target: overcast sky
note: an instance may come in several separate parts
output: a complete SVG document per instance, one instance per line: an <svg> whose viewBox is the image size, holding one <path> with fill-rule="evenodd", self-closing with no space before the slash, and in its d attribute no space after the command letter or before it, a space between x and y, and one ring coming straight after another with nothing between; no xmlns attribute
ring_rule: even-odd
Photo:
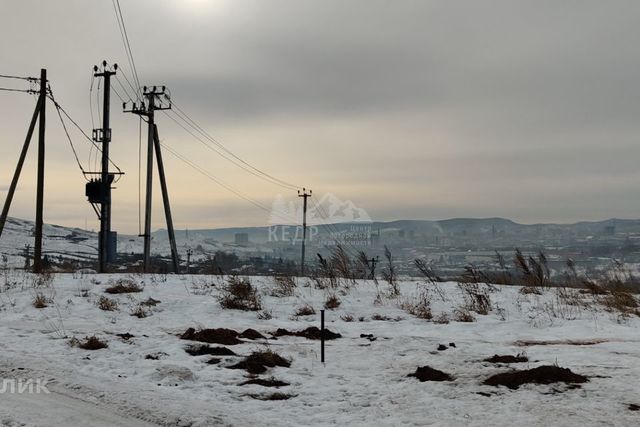
<svg viewBox="0 0 640 427"><path fill-rule="evenodd" d="M640 218L640 145L639 25L640 5L637 1L544 1L254 0L186 0L164 1L120 0L141 84L167 84L176 103L215 138L246 161L286 181L311 188L319 198L329 192L366 210L374 220L503 216L522 222L567 222L614 217ZM92 127L90 103L91 67L104 59L121 65L120 78L131 77L111 0L44 1L28 0L0 0L0 74L37 76L41 67L47 68L56 98L88 133ZM165 151L164 156L177 229L267 224L269 214L205 178ZM98 220L84 197L84 181L51 104L47 115L46 222L96 228ZM249 198L269 207L278 194L295 201L295 193L255 178L209 150L160 112L157 117L161 140ZM114 230L135 233L138 228L138 118L121 112L120 100L114 94L112 158L126 173L113 193ZM35 102L29 95L0 92L0 195L4 200ZM33 219L35 195L35 143L10 215ZM85 169L92 169L89 144L71 132ZM154 229L164 226L158 192L155 194ZM23 87L21 82L0 79L0 87ZM96 117L96 81L91 102Z"/></svg>

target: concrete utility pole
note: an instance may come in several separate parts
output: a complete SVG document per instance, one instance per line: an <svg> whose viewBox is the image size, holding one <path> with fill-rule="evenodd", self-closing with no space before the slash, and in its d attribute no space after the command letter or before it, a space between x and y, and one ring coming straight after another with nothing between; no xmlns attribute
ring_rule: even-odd
<svg viewBox="0 0 640 427"><path fill-rule="evenodd" d="M111 185L115 176L109 173L109 145L111 141L110 114L110 77L116 74L117 64L114 64L113 71L107 69L107 62L103 61L103 72L98 72L98 67L94 66L94 76L104 78L103 93L103 116L102 129L93 129L93 140L97 143L102 143L101 171L100 178L101 182L100 219L99 246L98 244L99 273L106 273L108 262L113 260L110 255L113 251L112 245L116 245L111 239Z"/></svg>
<svg viewBox="0 0 640 427"><path fill-rule="evenodd" d="M300 275L304 277L305 271L305 255L306 233L306 228L307 200L312 194L311 190L307 193L305 188L303 188L302 193L298 190L298 197L303 197L303 235L301 253L301 262Z"/></svg>
<svg viewBox="0 0 640 427"><path fill-rule="evenodd" d="M151 272L151 266L150 250L151 234L152 185L153 175L153 166L154 146L156 153L156 158L158 163L159 175L162 192L164 208L171 249L173 269L175 273L179 273L179 261L170 207L169 198L161 152L161 147L155 122L155 111L171 109L171 102L170 95L165 86L144 86L143 95L147 101L145 106L144 102L138 106L135 102L131 109L125 111L147 117L148 130L147 155L145 214L144 243L143 268L144 272Z"/></svg>

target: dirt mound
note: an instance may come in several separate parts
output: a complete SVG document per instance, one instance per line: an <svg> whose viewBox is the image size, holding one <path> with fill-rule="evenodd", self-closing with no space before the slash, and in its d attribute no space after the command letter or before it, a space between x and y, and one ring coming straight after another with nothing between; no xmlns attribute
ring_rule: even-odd
<svg viewBox="0 0 640 427"><path fill-rule="evenodd" d="M117 336L126 341L127 341L130 339L135 337L135 336L129 333L121 333L119 334L114 334Z"/></svg>
<svg viewBox="0 0 640 427"><path fill-rule="evenodd" d="M227 368L232 369L243 369L252 374L260 374L266 372L267 368L277 366L286 367L290 367L291 363L289 360L285 359L276 353L269 350L253 353L240 362Z"/></svg>
<svg viewBox="0 0 640 427"><path fill-rule="evenodd" d="M287 400L293 397L295 397L295 395L291 395L282 393L271 393L273 394L266 395L262 395L250 394L249 396L255 399L259 400L268 401L283 400Z"/></svg>
<svg viewBox="0 0 640 427"><path fill-rule="evenodd" d="M487 385L498 386L503 385L511 389L516 389L520 386L527 383L540 384L549 384L558 382L571 383L583 383L588 381L588 378L574 373L568 368L563 368L556 366L547 365L527 370L515 370L511 372L502 373L494 375L485 380L483 384Z"/></svg>
<svg viewBox="0 0 640 427"><path fill-rule="evenodd" d="M278 380L273 377L269 379L263 379L259 378L251 379L240 384L241 385L247 385L254 384L266 387L280 387L287 386L290 384L283 381Z"/></svg>
<svg viewBox="0 0 640 427"><path fill-rule="evenodd" d="M419 381L423 382L428 381L452 381L453 377L445 372L426 366L417 368L415 373L407 375L410 377L416 377Z"/></svg>
<svg viewBox="0 0 640 427"><path fill-rule="evenodd" d="M193 356L209 355L222 356L234 356L237 354L229 349L225 347L211 347L207 345L192 345L185 348L185 351L189 354Z"/></svg>
<svg viewBox="0 0 640 427"><path fill-rule="evenodd" d="M238 337L239 333L233 330L224 328L210 329L203 329L197 332L194 328L190 328L179 337L182 339L210 343L229 345L235 345L243 342Z"/></svg>
<svg viewBox="0 0 640 427"><path fill-rule="evenodd" d="M520 355L515 356L509 355L495 355L489 358L483 360L492 363L519 363L528 362L528 357Z"/></svg>
<svg viewBox="0 0 640 427"><path fill-rule="evenodd" d="M239 335L240 338L250 339L251 340L262 339L266 339L267 338L257 331L253 329L249 328L244 331L240 334Z"/></svg>
<svg viewBox="0 0 640 427"><path fill-rule="evenodd" d="M315 327L310 327L300 331L295 332L280 328L275 333L271 334L276 337L285 336L296 336L314 340L320 340L322 337L322 332L319 328ZM324 340L332 340L343 337L340 333L335 333L325 328L324 333Z"/></svg>

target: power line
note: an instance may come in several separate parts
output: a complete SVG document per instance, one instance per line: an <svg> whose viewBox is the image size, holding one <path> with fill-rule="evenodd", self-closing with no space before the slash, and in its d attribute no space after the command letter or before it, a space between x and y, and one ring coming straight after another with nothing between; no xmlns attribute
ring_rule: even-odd
<svg viewBox="0 0 640 427"><path fill-rule="evenodd" d="M214 144L234 158L257 173L263 176L269 180L283 187L295 190L300 189L301 187L273 176L266 172L252 165L238 156L221 143L218 141L192 119L173 101L173 105L177 111L176 115L182 114L189 125Z"/></svg>
<svg viewBox="0 0 640 427"><path fill-rule="evenodd" d="M64 115L80 132L91 144L97 151L101 153L102 151L101 149L93 140L78 124L69 114L55 99L51 90L51 88L47 96L54 104ZM109 161L117 170L120 175L122 172L118 165L113 162L110 158Z"/></svg>
<svg viewBox="0 0 640 427"><path fill-rule="evenodd" d="M290 190L295 189L298 187L285 186L280 183L257 173L252 170L247 168L238 162L221 152L219 150L212 146L192 131L179 122L171 115L165 110L164 113L173 121L184 130L201 143L206 147L243 170L259 178L264 179L268 182L288 189ZM183 123L186 120L182 119ZM176 117L181 118L179 115Z"/></svg>
<svg viewBox="0 0 640 427"><path fill-rule="evenodd" d="M15 76L9 75L0 75L0 78L14 79L30 81L36 81L40 80L38 78L30 77Z"/></svg>
<svg viewBox="0 0 640 427"><path fill-rule="evenodd" d="M56 109L58 116L63 128L70 145L76 161L82 173L85 180L90 181L86 177L86 173L80 161L77 153L69 133L60 111L60 108L58 104L55 104Z"/></svg>
<svg viewBox="0 0 640 427"><path fill-rule="evenodd" d="M235 195L252 204L258 208L269 213L273 213L273 211L259 202L254 200L235 189L210 173L205 169L170 147L161 142L161 146L174 156L204 176ZM276 213L282 219L288 221L292 221L292 218L287 218L284 216ZM297 220L293 219L294 224Z"/></svg>
<svg viewBox="0 0 640 427"><path fill-rule="evenodd" d="M31 93L35 93L33 90L29 89L22 89L8 88L0 87L0 91L16 92Z"/></svg>
<svg viewBox="0 0 640 427"><path fill-rule="evenodd" d="M138 76L137 70L131 48L126 27L122 13L120 5L119 0L112 0L121 36L129 64L134 77L135 82L139 92L139 88L141 87Z"/></svg>

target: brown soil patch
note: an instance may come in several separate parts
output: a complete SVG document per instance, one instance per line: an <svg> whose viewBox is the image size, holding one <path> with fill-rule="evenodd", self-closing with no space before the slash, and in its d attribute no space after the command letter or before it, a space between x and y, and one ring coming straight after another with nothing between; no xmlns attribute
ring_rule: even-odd
<svg viewBox="0 0 640 427"><path fill-rule="evenodd" d="M498 386L503 385L511 389L516 389L520 386L527 383L540 384L549 384L558 382L571 383L583 383L588 381L588 378L574 373L569 369L548 365L533 368L533 369L508 372L494 375L485 380L483 384L487 385Z"/></svg>
<svg viewBox="0 0 640 427"><path fill-rule="evenodd" d="M287 386L290 384L283 381L278 380L273 377L269 379L263 379L259 378L251 379L240 384L241 385L247 385L254 384L266 387L280 387Z"/></svg>
<svg viewBox="0 0 640 427"><path fill-rule="evenodd" d="M492 363L521 363L528 362L528 357L519 355L515 356L509 355L495 355L489 358L483 360Z"/></svg>
<svg viewBox="0 0 640 427"><path fill-rule="evenodd" d="M282 393L271 393L273 394L265 395L258 395L252 394L248 395L255 399L267 401L283 400L287 400L296 396Z"/></svg>
<svg viewBox="0 0 640 427"><path fill-rule="evenodd" d="M239 333L233 330L224 328L210 329L203 329L197 332L194 328L190 328L179 337L182 339L215 344L232 345L243 343L238 337Z"/></svg>
<svg viewBox="0 0 640 427"><path fill-rule="evenodd" d="M591 340L542 340L538 341L534 340L523 340L515 341L513 345L520 346L524 346L547 345L573 345L577 346L586 345L594 345L610 341L606 339L595 339Z"/></svg>
<svg viewBox="0 0 640 427"><path fill-rule="evenodd" d="M275 333L271 334L276 337L285 336L296 336L314 340L320 340L322 337L322 332L319 328L315 327L310 327L300 331L295 332L280 328ZM324 340L332 340L343 337L340 333L335 333L325 328L324 333Z"/></svg>
<svg viewBox="0 0 640 427"><path fill-rule="evenodd" d="M185 348L185 351L189 354L193 356L209 355L222 356L234 356L237 354L229 349L225 347L211 347L207 345L193 345Z"/></svg>
<svg viewBox="0 0 640 427"><path fill-rule="evenodd" d="M240 334L239 335L240 338L250 339L251 340L262 339L266 339L267 338L257 331L253 329L249 328L244 331Z"/></svg>
<svg viewBox="0 0 640 427"><path fill-rule="evenodd" d="M416 377L419 381L423 382L428 381L452 381L453 377L445 372L426 366L417 368L415 373L407 375L410 377Z"/></svg>
<svg viewBox="0 0 640 427"><path fill-rule="evenodd" d="M276 353L269 350L266 351L254 352L239 363L228 367L230 369L244 369L253 374L260 374L266 372L267 368L276 366L285 367L290 367L291 363L289 360L285 359Z"/></svg>

